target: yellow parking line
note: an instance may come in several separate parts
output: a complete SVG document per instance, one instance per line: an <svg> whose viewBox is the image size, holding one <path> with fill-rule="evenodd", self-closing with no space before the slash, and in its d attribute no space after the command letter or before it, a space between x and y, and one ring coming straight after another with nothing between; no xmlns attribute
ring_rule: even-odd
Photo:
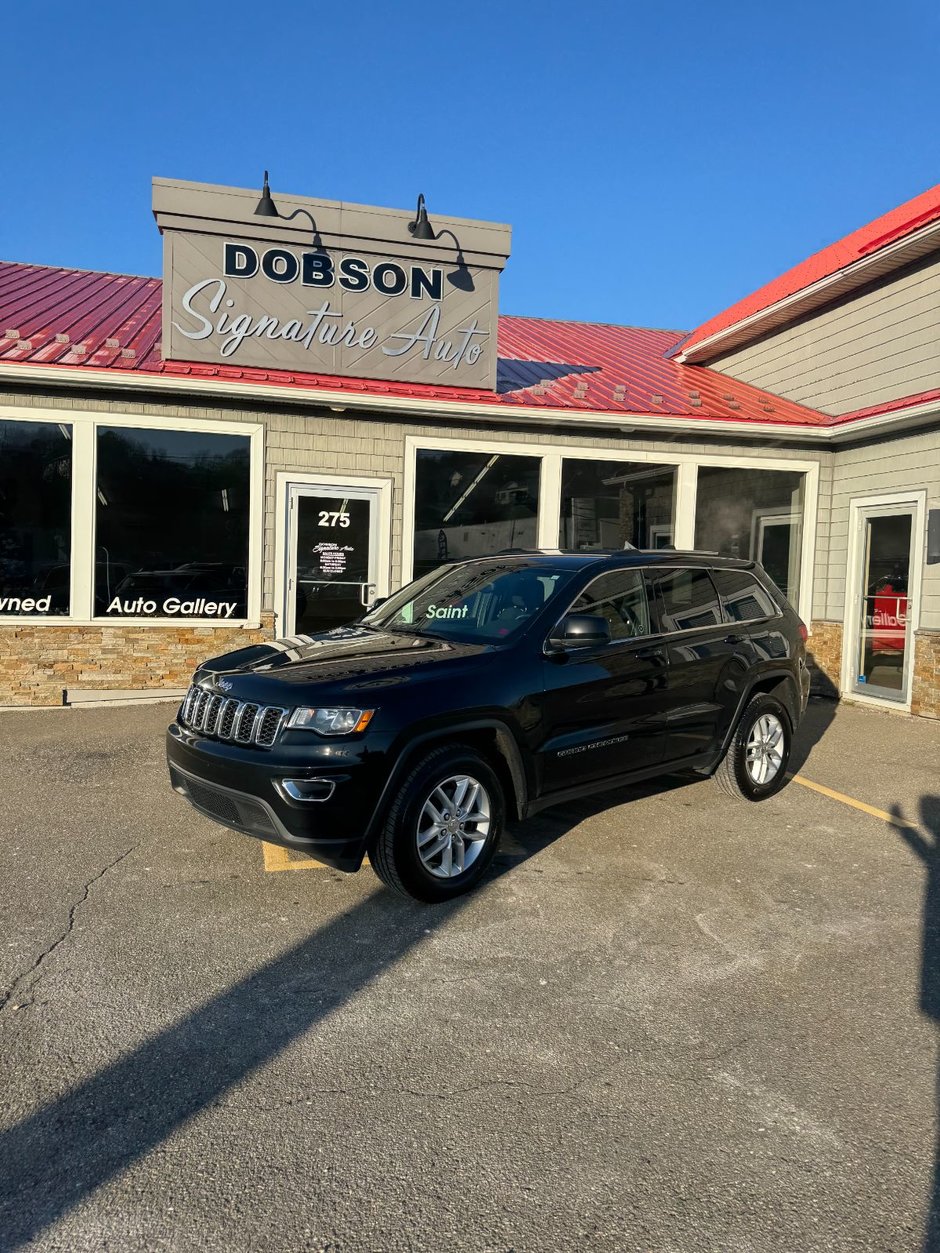
<svg viewBox="0 0 940 1253"><path fill-rule="evenodd" d="M915 830L919 830L919 824L879 809L864 802L799 775L787 774L791 781L820 794L897 827ZM264 870L269 873L300 870L327 869L325 864L310 858L299 860L292 860L287 848L262 841L264 864Z"/></svg>
<svg viewBox="0 0 940 1253"><path fill-rule="evenodd" d="M310 858L302 860L294 860L290 858L289 850L282 846L262 841L264 864L264 870L269 873L284 871L319 869L326 869L325 864Z"/></svg>
<svg viewBox="0 0 940 1253"><path fill-rule="evenodd" d="M330 869L326 864L312 858L306 857L301 860L293 860L288 849L283 846L261 841L263 851L264 867L265 872L270 873L285 871L308 870L315 869L319 870ZM369 860L365 858L364 865Z"/></svg>
<svg viewBox="0 0 940 1253"><path fill-rule="evenodd" d="M883 821L896 827L910 829L919 830L919 824L901 817L893 815L859 800L798 775L792 774L788 776L793 782Z"/></svg>

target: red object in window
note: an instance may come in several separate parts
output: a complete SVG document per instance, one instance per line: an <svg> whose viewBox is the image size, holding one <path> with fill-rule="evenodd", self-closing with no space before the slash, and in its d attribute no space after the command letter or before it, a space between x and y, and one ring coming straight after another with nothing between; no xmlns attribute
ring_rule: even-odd
<svg viewBox="0 0 940 1253"><path fill-rule="evenodd" d="M902 652L905 646L908 598L906 592L895 591L891 583L887 583L875 594L872 618L872 649L877 652Z"/></svg>

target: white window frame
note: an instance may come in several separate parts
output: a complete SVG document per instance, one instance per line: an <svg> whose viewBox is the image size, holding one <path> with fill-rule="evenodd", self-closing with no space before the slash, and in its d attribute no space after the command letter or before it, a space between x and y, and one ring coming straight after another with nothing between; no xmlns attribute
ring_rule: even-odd
<svg viewBox="0 0 940 1253"><path fill-rule="evenodd" d="M650 543L649 547L655 550L659 550L661 546L656 541L660 539L664 539L668 541L666 547L672 542L674 527L663 524L653 524L648 527Z"/></svg>
<svg viewBox="0 0 940 1253"><path fill-rule="evenodd" d="M912 705L913 673L916 645L915 635L919 627L926 526L926 488L868 496L852 497L849 502L849 520L846 591L843 620L842 657L840 676L840 694L845 700L869 705L894 712L910 713ZM912 511L912 554L908 593L908 625L910 646L905 661L905 686L909 695L904 702L858 692L852 681L858 650L858 625L855 610L859 598L862 569L860 540L862 512L870 509Z"/></svg>
<svg viewBox="0 0 940 1253"><path fill-rule="evenodd" d="M376 572L375 595L383 598L389 596L391 575L391 546L393 479L381 476L349 475L343 473L279 471L275 477L275 545L274 590L275 635L284 635L283 627L289 618L288 599L292 560L292 542L289 512L292 489L296 487L316 492L340 494L346 489L354 493L366 490L377 494L378 513L374 555Z"/></svg>
<svg viewBox="0 0 940 1253"><path fill-rule="evenodd" d="M802 528L803 519L799 513L784 512L776 508L767 508L761 507L752 510L750 535L751 551L757 555L757 560L762 560L764 538L769 527L786 525L792 527L795 522ZM792 583L793 576L799 563L799 556L791 551L789 560L788 583Z"/></svg>
<svg viewBox="0 0 940 1253"><path fill-rule="evenodd" d="M407 435L405 439L403 522L401 568L402 586L412 579L417 457L418 449L531 456L541 461L537 535L539 547L557 548L563 459L606 460L626 460L639 463L645 462L677 468L674 545L678 551L694 549L698 467L712 467L797 472L805 475L802 520L802 541L799 602L796 608L808 627L812 619L820 463L818 458L784 458L710 453L638 450L625 441L622 448L571 447L546 440L527 442Z"/></svg>
<svg viewBox="0 0 940 1253"><path fill-rule="evenodd" d="M0 627L23 625L109 627L214 627L258 629L261 618L264 488L264 429L262 424L161 417L93 410L47 409L19 406L0 406L0 421L51 422L72 428L70 587L70 611L68 615L46 615L40 614L0 615ZM146 430L243 436L250 439L247 617L237 619L162 617L94 616L94 569L97 474L97 429L104 426Z"/></svg>

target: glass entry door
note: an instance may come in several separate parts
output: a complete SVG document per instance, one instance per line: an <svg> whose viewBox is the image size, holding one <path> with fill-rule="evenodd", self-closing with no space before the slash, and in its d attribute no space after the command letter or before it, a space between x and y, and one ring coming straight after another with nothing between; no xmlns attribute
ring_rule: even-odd
<svg viewBox="0 0 940 1253"><path fill-rule="evenodd" d="M858 693L905 702L909 699L912 640L910 624L912 604L909 595L914 527L914 508L860 509L858 545L861 563L856 612L853 689Z"/></svg>
<svg viewBox="0 0 940 1253"><path fill-rule="evenodd" d="M312 634L348 624L361 616L374 598L377 584L379 492L367 488L355 489L291 486L289 502L289 564L287 594L288 620L286 634Z"/></svg>

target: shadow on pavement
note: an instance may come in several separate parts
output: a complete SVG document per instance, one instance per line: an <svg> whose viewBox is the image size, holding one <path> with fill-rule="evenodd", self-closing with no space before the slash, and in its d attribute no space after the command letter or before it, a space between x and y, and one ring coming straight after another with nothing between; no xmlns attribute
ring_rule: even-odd
<svg viewBox="0 0 940 1253"><path fill-rule="evenodd" d="M792 773L798 773L805 765L811 754L813 749L822 739L835 719L838 706L837 702L827 697L812 696L803 719L793 740L789 769Z"/></svg>
<svg viewBox="0 0 940 1253"><path fill-rule="evenodd" d="M420 906L380 889L257 971L242 979L184 1018L155 1035L128 1054L0 1135L0 1249L22 1246L98 1188L160 1144L169 1135L376 980L432 932L474 902L473 894L442 906ZM489 883L542 850L593 811L589 806L558 810L551 821L534 820L512 843L517 852L496 858Z"/></svg>
<svg viewBox="0 0 940 1253"><path fill-rule="evenodd" d="M244 979L0 1135L0 1248L9 1249L24 1245L102 1185L147 1154L171 1134L379 978L428 935L473 903L473 894L444 906L426 907L406 901L380 889ZM512 830L489 875L489 883L542 851L579 823L616 804L689 785L690 778L677 776L617 790L551 810ZM831 721L831 705L808 716L798 740L808 752ZM936 912L940 883L934 850L931 903ZM935 1017L938 992L932 989ZM934 966L940 956L934 943Z"/></svg>
<svg viewBox="0 0 940 1253"><path fill-rule="evenodd" d="M922 936L920 998L920 1010L940 1029L940 796L926 795L920 799L920 820L923 832L899 825L896 830L923 863L926 875L922 921ZM934 1176L925 1225L924 1253L940 1253L940 1128L938 1128L934 1157ZM937 1117L940 1118L940 1063L938 1063L937 1088ZM901 807L895 803L890 810L893 817L902 819Z"/></svg>

